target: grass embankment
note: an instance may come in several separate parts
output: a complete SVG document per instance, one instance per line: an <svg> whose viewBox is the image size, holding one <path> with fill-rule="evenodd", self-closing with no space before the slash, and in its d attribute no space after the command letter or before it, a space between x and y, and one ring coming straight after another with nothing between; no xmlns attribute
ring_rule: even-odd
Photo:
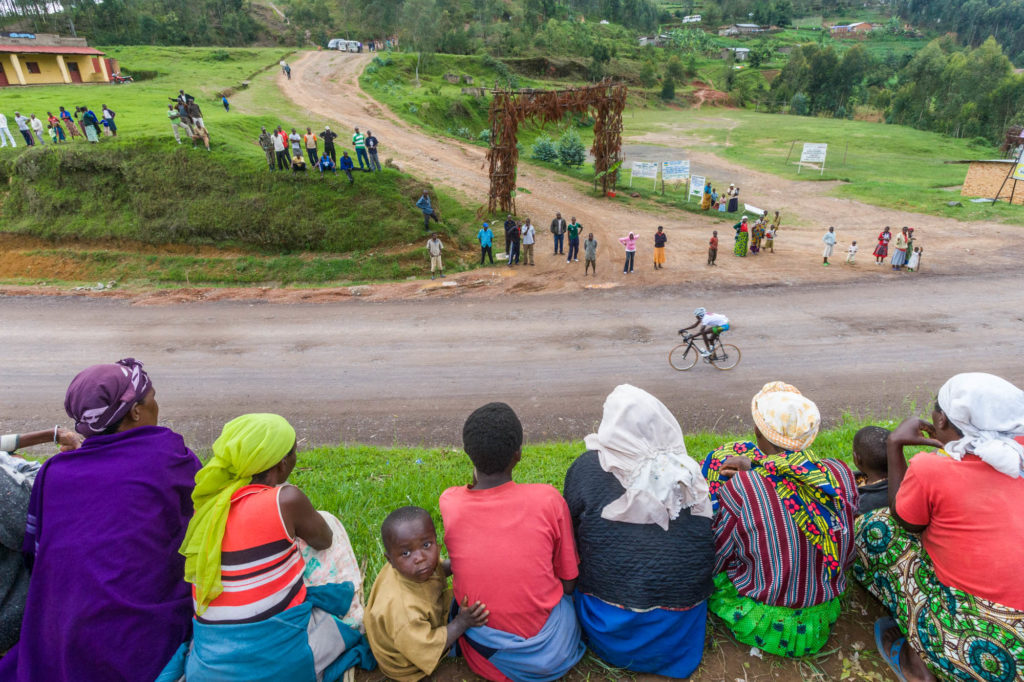
<svg viewBox="0 0 1024 682"><path fill-rule="evenodd" d="M117 112L119 135L92 146L82 141L0 151L0 180L7 186L0 198L4 232L48 240L54 247L36 247L27 253L38 263L31 277L16 281L38 281L39 261L60 263L61 280L177 284L337 283L402 278L423 273L425 239L421 215L414 203L425 184L392 168L376 174L357 173L352 187L343 174L321 178L315 171L302 175L268 172L262 150L255 143L261 126L322 130L325 123L296 108L280 94L274 82L283 49L243 49L122 47L104 50L120 60L125 71L150 77L126 86L49 86L5 91L5 107L45 118L46 112L86 104L96 112L105 103ZM167 104L180 88L196 97L211 135L212 153L175 143L167 117ZM440 229L455 251L468 245L473 214L452 195L434 190L445 224ZM137 245L173 245L195 247L191 254L178 249L141 253ZM233 105L229 113L221 107L220 94L227 94ZM346 137L338 137L338 153L347 148Z"/></svg>
<svg viewBox="0 0 1024 682"><path fill-rule="evenodd" d="M403 505L418 505L430 511L438 524L439 540L443 545L441 520L437 508L438 496L448 487L468 484L473 467L463 451L453 448L387 448L355 445L312 449L299 454L298 465L289 480L307 493L316 507L336 514L344 523L365 576L364 590L367 594L384 562L379 537L379 526L389 512ZM870 617L863 612L867 598L860 589L852 588L844 598L844 610L839 627L845 629L820 654L796 661L766 657L764 664L747 656L748 647L736 646L723 628L714 626L709 631L704 665L715 667L713 672L698 673L694 679L722 679L727 670L729 679L744 675L751 661L769 670L774 679L835 679L859 653L849 648L851 642L868 643ZM565 473L574 459L586 449L580 441L526 445L514 475L517 481L547 483L561 489ZM867 422L846 418L838 427L821 432L812 447L817 455L849 461L853 434ZM689 454L699 462L708 452L729 441L750 436L702 433L685 436ZM574 679L617 679L633 677L629 672L609 669L589 655L578 667ZM855 670L880 669L880 661L863 652ZM464 665L442 679L464 679Z"/></svg>

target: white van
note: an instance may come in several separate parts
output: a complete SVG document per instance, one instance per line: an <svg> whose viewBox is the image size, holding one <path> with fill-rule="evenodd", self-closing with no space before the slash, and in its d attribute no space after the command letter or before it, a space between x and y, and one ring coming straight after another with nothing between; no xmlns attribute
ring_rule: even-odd
<svg viewBox="0 0 1024 682"><path fill-rule="evenodd" d="M359 47L360 43L358 41L336 38L329 41L327 45L328 49L355 53L359 51Z"/></svg>

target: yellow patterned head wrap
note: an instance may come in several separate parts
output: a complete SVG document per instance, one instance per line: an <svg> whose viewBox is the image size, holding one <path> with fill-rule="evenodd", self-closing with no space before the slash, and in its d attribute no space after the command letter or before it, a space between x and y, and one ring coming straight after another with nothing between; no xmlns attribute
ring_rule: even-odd
<svg viewBox="0 0 1024 682"><path fill-rule="evenodd" d="M196 586L196 614L203 614L210 602L223 592L221 581L221 548L232 495L251 481L251 477L276 465L289 454L296 442L295 430L283 417L273 414L248 414L236 418L225 425L220 436L213 444L213 456L196 475L196 485L192 495L195 510L180 551L185 557L185 579Z"/></svg>
<svg viewBox="0 0 1024 682"><path fill-rule="evenodd" d="M817 435L820 425L820 413L815 403L803 396L798 389L791 385L777 381L765 384L761 391L753 397L751 405L753 419L757 427L768 441L789 451L800 451L810 447Z"/></svg>

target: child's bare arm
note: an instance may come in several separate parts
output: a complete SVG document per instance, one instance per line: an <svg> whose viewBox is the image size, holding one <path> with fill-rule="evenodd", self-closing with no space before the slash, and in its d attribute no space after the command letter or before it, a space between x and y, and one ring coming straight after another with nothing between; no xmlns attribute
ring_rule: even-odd
<svg viewBox="0 0 1024 682"><path fill-rule="evenodd" d="M478 601L470 607L468 597L464 597L459 613L447 626L447 637L446 648L453 646L458 639L471 627L477 627L485 625L488 619L489 613L484 605Z"/></svg>
<svg viewBox="0 0 1024 682"><path fill-rule="evenodd" d="M451 576L453 573L451 567L451 562L450 558L442 561L441 564L442 571L444 576L447 577Z"/></svg>
<svg viewBox="0 0 1024 682"><path fill-rule="evenodd" d="M563 593L567 595L571 595L574 591L577 583L577 579L573 578L575 579L569 580L561 580L563 587Z"/></svg>

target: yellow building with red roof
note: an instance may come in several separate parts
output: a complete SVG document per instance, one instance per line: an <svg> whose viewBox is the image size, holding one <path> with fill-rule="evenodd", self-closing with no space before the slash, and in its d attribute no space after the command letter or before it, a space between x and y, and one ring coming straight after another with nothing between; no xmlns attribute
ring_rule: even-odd
<svg viewBox="0 0 1024 682"><path fill-rule="evenodd" d="M59 36L54 34L38 34L19 32L0 32L0 87L7 86L46 84L101 83L111 81L111 73L118 69L115 60L106 59L103 52L88 46L85 38Z"/></svg>

